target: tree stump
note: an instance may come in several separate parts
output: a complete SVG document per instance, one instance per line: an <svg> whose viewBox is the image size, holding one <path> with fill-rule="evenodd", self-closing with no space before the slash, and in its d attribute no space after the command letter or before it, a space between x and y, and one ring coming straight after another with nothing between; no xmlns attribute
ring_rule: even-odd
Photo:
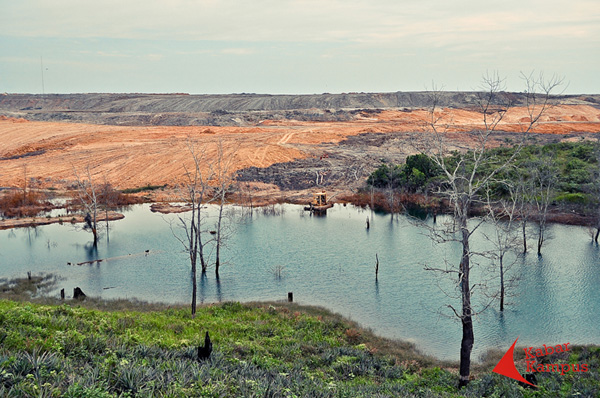
<svg viewBox="0 0 600 398"><path fill-rule="evenodd" d="M198 360L205 360L209 358L211 354L212 350L212 343L209 336L209 332L207 331L205 335L205 339L204 346L198 346L197 350L197 354Z"/></svg>
<svg viewBox="0 0 600 398"><path fill-rule="evenodd" d="M83 291L78 287L74 288L73 298L79 300L83 300L87 297Z"/></svg>

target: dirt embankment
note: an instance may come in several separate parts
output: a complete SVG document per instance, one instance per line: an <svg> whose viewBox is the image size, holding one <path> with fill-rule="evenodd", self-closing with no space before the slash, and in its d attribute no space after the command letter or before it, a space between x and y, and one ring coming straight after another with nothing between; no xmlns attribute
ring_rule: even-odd
<svg viewBox="0 0 600 398"><path fill-rule="evenodd" d="M100 183L106 181L121 189L165 185L173 189L186 183L185 170L193 167L188 144L191 139L205 150L206 159L215 159L221 144L227 158L233 158L233 168L243 188L256 195L299 200L310 196L310 189L326 189L333 192L348 191L363 184L367 175L383 161L400 163L408 155L418 151L418 146L431 134L427 124L430 114L417 106L425 102L424 93L392 93L301 96L234 95L230 96L130 95L92 94L44 96L10 95L0 96L0 131L0 187L22 187L26 178L29 186L68 188L74 180L75 171L81 174L89 170L94 180ZM584 138L600 132L600 110L595 106L598 96L563 97L563 104L549 109L530 137L539 142ZM454 149L466 149L475 145L472 131L482 128L482 115L473 110L473 93L448 93L444 100L450 106L440 110L448 142ZM204 112L222 117L217 124L231 124L222 126L123 126L118 123L138 120L139 115L150 118L146 124L162 124L161 111L170 114L180 113L188 119ZM507 111L490 145L504 145L508 140L516 141L527 124L527 108L516 107ZM23 119L66 120L75 114L80 118L102 124L31 121ZM154 199L173 199L176 192L153 191ZM415 106L395 108L399 103ZM520 95L514 93L517 104ZM376 109L385 106L390 109Z"/></svg>
<svg viewBox="0 0 600 398"><path fill-rule="evenodd" d="M237 94L223 95L151 94L51 94L41 95L19 94L0 95L0 115L39 121L65 121L96 124L140 126L158 125L181 126L254 126L262 120L274 120L291 119L303 121L322 122L351 121L361 111L392 109L416 110L430 107L432 102L431 92L393 92L389 93L360 93L296 95ZM466 109L476 109L481 94L474 92L439 92L438 106L443 108ZM600 95L556 96L560 104L600 106ZM498 106L507 101L512 101L515 106L524 106L527 100L523 93L507 93L499 98Z"/></svg>

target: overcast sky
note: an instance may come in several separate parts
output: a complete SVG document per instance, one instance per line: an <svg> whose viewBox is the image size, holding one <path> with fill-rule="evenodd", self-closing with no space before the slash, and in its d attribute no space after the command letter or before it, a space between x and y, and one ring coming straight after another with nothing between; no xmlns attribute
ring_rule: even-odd
<svg viewBox="0 0 600 398"><path fill-rule="evenodd" d="M519 73L535 71L563 76L568 83L566 93L600 93L600 0L364 0L168 0L0 0L0 92L41 93L102 92L269 93L314 93L420 91L436 86L449 90L473 90L478 88L483 74L496 71L507 78L507 89L518 92L524 89Z"/></svg>

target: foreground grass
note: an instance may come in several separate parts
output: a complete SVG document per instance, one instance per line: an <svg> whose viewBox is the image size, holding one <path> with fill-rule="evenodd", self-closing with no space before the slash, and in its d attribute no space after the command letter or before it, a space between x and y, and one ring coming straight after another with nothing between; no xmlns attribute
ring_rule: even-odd
<svg viewBox="0 0 600 398"><path fill-rule="evenodd" d="M283 303L227 303L200 307L194 320L186 308L153 307L151 311L139 303L131 303L129 310L103 310L111 303L94 300L81 303L45 304L1 299L0 304L0 397L148 397L152 396L179 397L364 397L404 396L425 397L494 397L599 396L598 366L600 353L597 348L577 348L572 355L561 360L589 363L591 372L565 375L543 374L538 375L539 390L525 390L513 381L481 367L477 378L465 389L457 391L457 377L450 364L440 363L419 354L410 345L379 338L353 323L322 309ZM196 346L202 342L206 330L210 331L215 350L209 360L200 362L196 359Z"/></svg>

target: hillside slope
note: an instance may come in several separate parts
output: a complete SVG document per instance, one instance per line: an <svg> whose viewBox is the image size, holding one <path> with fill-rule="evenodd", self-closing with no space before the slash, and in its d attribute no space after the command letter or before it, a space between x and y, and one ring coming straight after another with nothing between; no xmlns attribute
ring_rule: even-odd
<svg viewBox="0 0 600 398"><path fill-rule="evenodd" d="M347 121L359 110L387 109L391 108L414 109L427 108L431 103L431 94L427 92L397 92L393 93L369 93L290 95L245 94L215 95L160 94L49 94L43 95L21 94L5 94L0 96L0 115L43 121L73 121L97 124L134 125L167 125L180 126L189 125L242 126L266 119L289 119L319 121ZM478 92L445 92L440 95L439 106L453 108L472 108L477 104ZM600 106L600 96L583 96L562 96L557 98L562 104ZM515 105L520 106L525 103L525 96L520 93L507 93Z"/></svg>
<svg viewBox="0 0 600 398"><path fill-rule="evenodd" d="M0 187L22 187L27 177L29 186L56 189L68 188L74 180L74 172L89 169L95 181L107 181L119 189L167 185L172 188L185 183L185 169L193 166L187 142L193 140L206 149L208 158L215 158L219 144L223 146L226 156L233 158L232 172L237 172L246 189L260 196L305 202L311 192L293 192L312 188L346 192L362 185L369 173L383 162L401 163L429 135L428 121L431 115L422 107L427 101L427 93L389 93L385 94L329 94L298 96L243 95L192 96L188 95L109 94L35 95L18 94L0 95ZM594 101L600 96L558 97L562 104L549 109L536 127L531 139L542 143L556 140L590 138L600 131L600 110ZM453 149L461 150L474 146L473 131L483 128L483 118L473 105L476 93L444 93L445 108L440 108L439 115L447 128L446 140ZM498 146L516 140L528 121L528 108L515 106L503 115L503 120L489 145ZM512 94L516 103L523 100L522 94ZM382 108L403 103L406 107ZM170 199L168 195L154 199Z"/></svg>

